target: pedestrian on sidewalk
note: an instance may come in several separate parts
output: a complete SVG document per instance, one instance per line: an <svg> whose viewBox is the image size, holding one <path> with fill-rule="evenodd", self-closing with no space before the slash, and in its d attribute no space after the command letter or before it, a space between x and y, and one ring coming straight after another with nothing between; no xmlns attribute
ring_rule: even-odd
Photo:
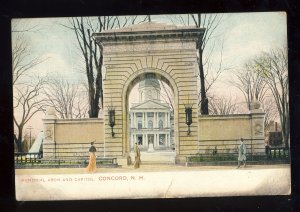
<svg viewBox="0 0 300 212"><path fill-rule="evenodd" d="M135 143L134 150L135 159L134 166L135 170L136 169L140 167L141 158L140 160L140 150L137 144L138 143Z"/></svg>
<svg viewBox="0 0 300 212"><path fill-rule="evenodd" d="M238 167L236 168L239 168L242 162L244 163L244 167L246 167L246 144L245 146L244 141L242 137L240 140L240 144L238 148Z"/></svg>
<svg viewBox="0 0 300 212"><path fill-rule="evenodd" d="M89 152L90 156L89 159L89 163L87 167L87 171L88 173L92 173L96 172L96 149L94 145L94 142L91 142L91 147L90 145Z"/></svg>

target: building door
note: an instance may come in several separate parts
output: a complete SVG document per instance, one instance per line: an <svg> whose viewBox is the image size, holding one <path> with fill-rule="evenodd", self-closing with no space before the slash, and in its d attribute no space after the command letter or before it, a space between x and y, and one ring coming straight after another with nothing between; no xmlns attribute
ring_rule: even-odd
<svg viewBox="0 0 300 212"><path fill-rule="evenodd" d="M152 134L148 134L148 146L151 144L155 145L154 144L154 135Z"/></svg>
<svg viewBox="0 0 300 212"><path fill-rule="evenodd" d="M143 145L143 136L141 135L136 136L138 137L138 145Z"/></svg>

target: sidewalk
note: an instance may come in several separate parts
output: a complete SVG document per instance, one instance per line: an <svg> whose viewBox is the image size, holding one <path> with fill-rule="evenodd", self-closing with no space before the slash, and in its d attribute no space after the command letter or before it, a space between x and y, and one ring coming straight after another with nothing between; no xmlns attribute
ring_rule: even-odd
<svg viewBox="0 0 300 212"><path fill-rule="evenodd" d="M282 168L282 169L286 169L291 168L289 164L265 165L249 165L245 167L240 167L240 169L236 169L236 166L200 166L188 167L180 165L149 165L151 164L143 165L143 163L139 169L134 169L132 165L130 166L125 166L118 168L97 168L97 173L116 173L133 172L131 173L138 172L168 172L168 171L172 172L193 171L197 171L228 170L250 170ZM82 174L86 173L85 168L56 168L52 169L16 169L15 172L16 175L31 174L35 175L42 174Z"/></svg>

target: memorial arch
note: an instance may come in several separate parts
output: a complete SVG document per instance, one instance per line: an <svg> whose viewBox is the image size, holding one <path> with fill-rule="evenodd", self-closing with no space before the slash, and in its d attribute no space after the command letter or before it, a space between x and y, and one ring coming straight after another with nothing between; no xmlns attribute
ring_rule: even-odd
<svg viewBox="0 0 300 212"><path fill-rule="evenodd" d="M176 145L176 157L178 162L184 161L186 156L197 153L199 136L198 127L198 98L197 77L198 73L197 56L197 42L203 35L205 29L189 28L179 28L173 25L168 25L149 22L117 30L108 31L94 34L96 41L100 46L103 51L104 59L105 74L103 82L104 98L104 139L107 155L124 157L128 155L130 150L129 133L128 95L133 86L144 78L146 73L152 73L157 78L163 81L169 85L173 91L174 95L174 137ZM190 128L191 133L188 135L187 130L185 108L187 104L192 105L193 109L192 114L193 122ZM109 108L115 109L115 116L114 135L112 135L109 120Z"/></svg>
<svg viewBox="0 0 300 212"><path fill-rule="evenodd" d="M172 89L174 96L174 132L176 163L185 164L188 156L192 156L212 153L212 149L218 148L220 153L235 153L237 141L241 137L246 140L252 154L263 154L265 150L264 145L264 121L265 115L259 104L254 104L249 113L243 114L219 115L198 115L198 105L199 101L198 96L199 89L197 85L198 68L197 57L197 41L203 37L204 29L187 27L183 28L169 25L148 22L121 29L102 32L93 35L103 54L104 77L103 82L103 112L98 118L80 119L58 119L53 108L48 110L44 120L44 128L45 136L43 144L44 158L86 157L90 141L95 141L99 156L117 158L123 165L130 153L129 114L129 94L134 85L142 81L147 74L151 74L168 85ZM192 106L192 112L188 118L193 120L189 128L186 123L186 105Z"/></svg>

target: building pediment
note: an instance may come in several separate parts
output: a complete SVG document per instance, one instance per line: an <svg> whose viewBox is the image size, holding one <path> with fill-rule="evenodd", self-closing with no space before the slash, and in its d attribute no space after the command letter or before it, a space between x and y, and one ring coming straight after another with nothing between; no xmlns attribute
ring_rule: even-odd
<svg viewBox="0 0 300 212"><path fill-rule="evenodd" d="M170 110L170 108L168 104L166 103L162 103L155 101L151 100L147 100L149 101L146 101L142 103L137 104L130 108L130 110L135 110L152 109L166 109Z"/></svg>

